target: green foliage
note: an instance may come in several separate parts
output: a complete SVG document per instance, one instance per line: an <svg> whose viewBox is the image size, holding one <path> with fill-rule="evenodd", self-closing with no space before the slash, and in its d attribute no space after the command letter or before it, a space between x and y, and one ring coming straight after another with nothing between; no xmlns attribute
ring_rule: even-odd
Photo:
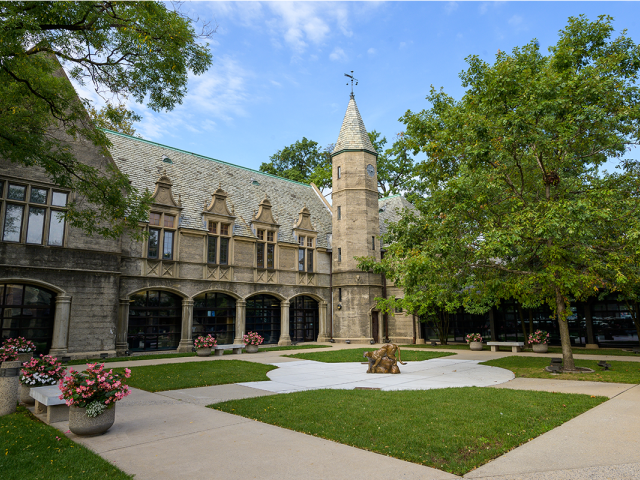
<svg viewBox="0 0 640 480"><path fill-rule="evenodd" d="M23 407L19 407L18 412L0 418L0 443L2 447L0 458L0 468L3 480L20 480L24 479L41 480L80 478L88 480L109 478L115 480L133 479L129 476L92 451L66 437L61 431L38 420Z"/></svg>
<svg viewBox="0 0 640 480"><path fill-rule="evenodd" d="M547 303L558 315L566 369L573 365L565 308L569 299L583 300L613 287L623 265L639 265L638 237L640 233L638 186L640 179L636 162L624 161L620 172L606 174L600 169L607 159L623 157L627 148L640 140L640 93L636 84L640 67L640 49L623 33L612 40L612 18L603 15L592 23L583 16L571 18L547 56L540 53L537 40L508 52L499 52L492 66L474 55L467 58L469 69L460 74L466 92L460 101L432 88L427 98L432 107L419 113L407 112L402 119L407 125L405 141L409 148L425 153L428 159L417 165L417 190L425 195L417 203L420 215L407 215L389 231L385 243L391 244L381 264L363 258L361 267L386 273L391 281L405 289L404 302L409 309L426 304L425 309L455 311L459 304L472 313L483 313L502 299L515 298L525 309Z"/></svg>
<svg viewBox="0 0 640 480"><path fill-rule="evenodd" d="M141 135L137 135L133 123L141 121L142 117L134 112L127 109L125 105L113 105L108 102L105 106L98 109L90 105L87 109L88 113L97 128L106 129L133 136L135 135L142 139Z"/></svg>
<svg viewBox="0 0 640 480"><path fill-rule="evenodd" d="M486 388L450 388L421 391L366 391L318 390L232 401L211 405L212 408L386 455L462 475L604 402L606 397Z"/></svg>
<svg viewBox="0 0 640 480"><path fill-rule="evenodd" d="M303 137L301 141L297 141L293 144L278 151L270 157L270 162L261 164L260 171L303 183L314 183L321 191L331 186L331 153L333 145L327 146L324 150L320 150L317 142Z"/></svg>
<svg viewBox="0 0 640 480"><path fill-rule="evenodd" d="M345 349L323 352L317 352L284 355L290 357L329 363L364 362L368 360L363 357L363 353L369 351L373 351L377 349L375 345L368 348ZM421 351L401 350L400 355L401 361L420 361L452 355L454 353L442 352L429 352Z"/></svg>
<svg viewBox="0 0 640 480"><path fill-rule="evenodd" d="M378 153L377 162L377 175L379 194L381 198L398 194L404 193L409 190L414 172L414 161L409 152L403 133L398 134L391 148L385 150L384 147L387 142L386 137L380 138L380 133L375 130L367 133L374 147Z"/></svg>
<svg viewBox="0 0 640 480"><path fill-rule="evenodd" d="M212 360L206 361L131 367L131 376L127 383L131 387L153 392L205 386L269 380L265 373L277 367L238 360L223 361ZM114 373L124 371L123 369L114 369Z"/></svg>
<svg viewBox="0 0 640 480"><path fill-rule="evenodd" d="M99 93L144 102L154 110L171 109L184 98L189 72L200 75L211 65L211 57L206 44L201 44L188 18L158 2L130 2L89 1L85 2L0 2L0 157L27 167L41 167L56 185L76 191L78 195L68 206L66 217L71 226L83 229L86 233L118 238L125 229L136 229L138 222L146 219L150 201L149 194L137 192L107 158L101 159L101 167L88 166L78 161L77 154L84 150L87 142L99 147L106 157L109 142L106 136L87 115L88 101L80 99L60 66L60 61L70 77L82 84L92 84ZM106 116L113 122L117 112L111 109ZM123 119L135 119L125 113Z"/></svg>

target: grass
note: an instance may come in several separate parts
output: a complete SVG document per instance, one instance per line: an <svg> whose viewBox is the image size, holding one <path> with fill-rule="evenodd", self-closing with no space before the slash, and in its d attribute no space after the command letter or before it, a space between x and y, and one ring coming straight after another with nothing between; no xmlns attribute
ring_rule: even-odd
<svg viewBox="0 0 640 480"><path fill-rule="evenodd" d="M60 431L39 421L24 408L19 406L18 412L0 418L0 444L3 451L0 450L0 472L3 480L18 480L31 479L35 480L80 479L84 480L99 479L120 480L133 478L88 449L70 440Z"/></svg>
<svg viewBox="0 0 640 480"><path fill-rule="evenodd" d="M265 374L277 367L257 363L235 360L223 361L193 362L131 367L131 376L128 380L128 386L152 392L243 382L264 381L270 380ZM123 369L114 369L114 371L123 372Z"/></svg>
<svg viewBox="0 0 640 480"><path fill-rule="evenodd" d="M196 357L196 352L189 352L187 353L153 354L147 355L138 355L121 357L99 358L74 359L66 363L68 365L78 365L98 362L102 363L123 362L158 359L164 359L188 357ZM318 345L297 345L293 346L261 347L258 353L265 351L295 350L300 349L325 348L331 348L330 346ZM230 350L224 352L225 355L232 354L234 353ZM242 352L246 352L244 348Z"/></svg>
<svg viewBox="0 0 640 480"><path fill-rule="evenodd" d="M631 351L625 351L622 349L589 349L577 347L572 347L573 354L588 355L600 355L623 356L631 356L640 357L640 354L637 354ZM466 344L459 344L441 345L433 346L429 344L417 344L413 345L403 345L402 348L434 349L444 349L469 350L469 346ZM549 353L562 354L562 348L559 346L549 346ZM490 349L485 344L484 349L486 351ZM524 349L525 352L531 352L531 349Z"/></svg>
<svg viewBox="0 0 640 480"><path fill-rule="evenodd" d="M420 391L402 391L396 392L343 390L318 390L232 401L212 405L208 407L308 434L461 475L550 430L603 402L607 398L582 395L469 387Z"/></svg>
<svg viewBox="0 0 640 480"><path fill-rule="evenodd" d="M516 356L510 356L499 359L483 362L482 364L511 370L517 377L588 381L622 383L636 384L640 383L640 363L634 362L610 361L611 366L611 370L605 371L600 367L597 366L597 360L574 360L577 367L587 367L596 371L593 373L573 374L569 373L561 374L551 374L543 369L550 364L550 358L543 358Z"/></svg>
<svg viewBox="0 0 640 480"><path fill-rule="evenodd" d="M285 355L290 357L329 363L360 362L367 361L363 356L363 352L375 350L375 347L365 348L347 349L324 352L316 352ZM402 350L400 356L403 361L419 361L452 355L454 353L442 352L430 352Z"/></svg>

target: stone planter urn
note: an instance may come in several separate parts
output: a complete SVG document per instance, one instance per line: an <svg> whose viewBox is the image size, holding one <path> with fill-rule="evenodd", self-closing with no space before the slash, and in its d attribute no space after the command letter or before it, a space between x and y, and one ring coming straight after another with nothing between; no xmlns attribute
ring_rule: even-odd
<svg viewBox="0 0 640 480"><path fill-rule="evenodd" d="M86 414L86 408L73 406L69 406L69 430L73 433L80 436L96 436L104 434L115 422L115 404L111 404L102 414L96 417L88 417Z"/></svg>
<svg viewBox="0 0 640 480"><path fill-rule="evenodd" d="M0 416L11 414L15 412L17 403L19 396L19 370L21 365L19 361L4 361L0 366Z"/></svg>
<svg viewBox="0 0 640 480"><path fill-rule="evenodd" d="M40 386L42 385L35 385L33 386L20 384L20 403L27 405L34 405L35 403L35 399L30 396L30 389L33 387Z"/></svg>
<svg viewBox="0 0 640 480"><path fill-rule="evenodd" d="M471 350L474 351L480 351L483 349L483 345L482 342L470 342L469 345Z"/></svg>
<svg viewBox="0 0 640 480"><path fill-rule="evenodd" d="M544 343L546 344L533 344L532 347L534 353L547 353L548 351L548 344Z"/></svg>
<svg viewBox="0 0 640 480"><path fill-rule="evenodd" d="M259 348L258 349L258 345L247 344L245 347L247 353L257 353Z"/></svg>
<svg viewBox="0 0 640 480"><path fill-rule="evenodd" d="M211 348L199 348L196 350L197 356L202 357L207 357L211 355Z"/></svg>
<svg viewBox="0 0 640 480"><path fill-rule="evenodd" d="M33 359L33 353L29 352L30 353L20 353L17 355L18 359L19 362L20 360L21 367L23 363L28 362L32 357Z"/></svg>

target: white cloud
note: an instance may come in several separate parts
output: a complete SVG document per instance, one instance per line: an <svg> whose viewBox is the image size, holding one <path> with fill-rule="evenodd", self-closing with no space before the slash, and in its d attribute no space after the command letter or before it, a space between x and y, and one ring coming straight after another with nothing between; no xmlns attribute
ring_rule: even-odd
<svg viewBox="0 0 640 480"><path fill-rule="evenodd" d="M367 53L371 55L375 55L376 53L376 49L374 48L369 48L367 51Z"/></svg>
<svg viewBox="0 0 640 480"><path fill-rule="evenodd" d="M444 7L445 13L448 15L452 14L452 13L458 9L458 3L453 1L451 2L447 2Z"/></svg>
<svg viewBox="0 0 640 480"><path fill-rule="evenodd" d="M282 86L282 84L276 81L272 80L269 81L275 86L280 87Z"/></svg>
<svg viewBox="0 0 640 480"><path fill-rule="evenodd" d="M522 23L523 19L522 16L518 15L513 15L508 21L509 25L514 26L518 26Z"/></svg>
<svg viewBox="0 0 640 480"><path fill-rule="evenodd" d="M331 54L329 56L330 60L335 61L341 61L343 62L347 60L347 56L343 49L339 47L335 47Z"/></svg>

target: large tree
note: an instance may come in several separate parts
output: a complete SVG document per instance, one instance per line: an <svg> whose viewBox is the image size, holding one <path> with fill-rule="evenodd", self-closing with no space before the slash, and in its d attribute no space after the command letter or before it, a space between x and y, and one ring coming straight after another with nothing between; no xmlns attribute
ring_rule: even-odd
<svg viewBox="0 0 640 480"><path fill-rule="evenodd" d="M132 188L127 178L114 167L102 171L78 161L71 146L75 142L88 141L106 151L109 142L106 136L87 115L88 102L78 97L66 75L81 84L87 84L106 97L115 96L120 101L130 97L154 110L170 110L184 98L189 73L201 74L211 65L211 57L207 45L199 40L210 32L196 33L190 19L160 2L128 2L89 1L81 2L0 2L0 157L22 165L42 167L56 185L74 190L93 206L82 207L80 202L70 204L66 214L67 222L88 232L117 238L125 229L137 227L138 221L146 219L149 196Z"/></svg>
<svg viewBox="0 0 640 480"><path fill-rule="evenodd" d="M331 187L331 153L334 145L330 145L323 149L320 148L318 143L303 136L301 140L278 151L270 157L270 162L263 162L260 167L260 171L304 183L315 183L321 191Z"/></svg>
<svg viewBox="0 0 640 480"><path fill-rule="evenodd" d="M403 133L398 134L394 142L390 148L386 149L383 147L388 143L385 136L380 137L381 134L375 130L367 133L371 141L378 154L377 161L377 174L379 197L385 197L406 192L410 187L414 172L414 161L408 148Z"/></svg>
<svg viewBox="0 0 640 480"><path fill-rule="evenodd" d="M613 40L612 18L603 15L593 22L583 16L571 18L546 56L535 40L521 48L498 53L492 65L473 55L467 58L469 69L460 74L466 92L459 101L433 88L427 98L432 107L417 113L405 113L407 145L428 155L417 169L426 197L418 204L421 216L408 216L391 230L387 243L392 243L381 265L365 260L361 266L382 271L395 267L397 284L410 289L438 289L456 276L465 307L482 311L500 299L515 298L525 309L546 302L557 315L566 371L575 369L570 343L567 303L572 299L585 299L611 287L627 262L638 264L640 221L638 217L640 177L633 161L626 161L618 173L605 173L602 167L608 159L622 158L628 146L637 144L640 137L640 95L636 84L640 67L640 49L623 31ZM416 270L413 265L424 265L430 268Z"/></svg>

